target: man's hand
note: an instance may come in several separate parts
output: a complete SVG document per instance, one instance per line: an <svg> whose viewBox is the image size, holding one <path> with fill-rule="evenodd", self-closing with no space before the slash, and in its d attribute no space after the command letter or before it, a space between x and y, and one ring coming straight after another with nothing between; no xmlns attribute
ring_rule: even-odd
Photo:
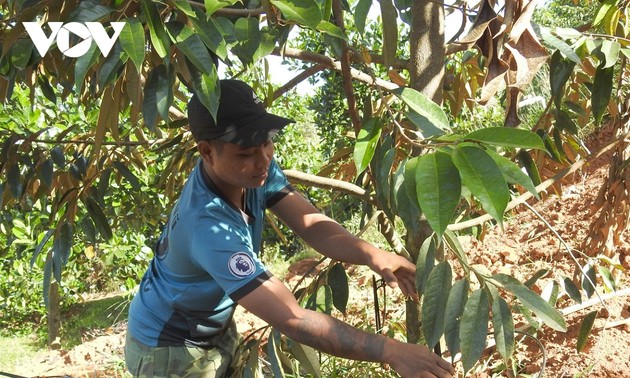
<svg viewBox="0 0 630 378"><path fill-rule="evenodd" d="M399 288L405 296L409 297L415 301L419 301L415 285L415 273L416 269L415 265L403 257L380 249L373 257L368 266L375 272L380 275L391 288Z"/></svg>
<svg viewBox="0 0 630 378"><path fill-rule="evenodd" d="M390 340L390 344L397 343L391 348L387 348L388 352L386 358L389 362L390 366L404 378L452 378L454 374L454 370L452 365L436 354L432 353L426 346L413 344ZM392 351L390 356L389 351Z"/></svg>

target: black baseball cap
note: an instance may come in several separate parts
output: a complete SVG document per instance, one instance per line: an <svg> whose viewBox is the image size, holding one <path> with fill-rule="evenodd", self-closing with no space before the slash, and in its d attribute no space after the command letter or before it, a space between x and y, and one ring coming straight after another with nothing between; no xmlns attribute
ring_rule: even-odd
<svg viewBox="0 0 630 378"><path fill-rule="evenodd" d="M220 80L220 97L216 123L207 108L201 102L195 93L188 103L188 120L190 131L197 142L204 140L212 140L217 139L247 147L263 144L289 123L296 121L278 116L267 112L261 101L250 86L242 81L229 79L230 80Z"/></svg>

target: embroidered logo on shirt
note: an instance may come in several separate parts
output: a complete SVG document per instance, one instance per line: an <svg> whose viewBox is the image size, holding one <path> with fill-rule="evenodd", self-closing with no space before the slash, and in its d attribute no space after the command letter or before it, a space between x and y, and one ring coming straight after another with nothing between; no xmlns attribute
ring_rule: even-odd
<svg viewBox="0 0 630 378"><path fill-rule="evenodd" d="M240 278L249 276L255 272L256 270L255 264L252 257L245 253L240 252L231 256L229 260L228 265L230 272L236 277L240 277Z"/></svg>

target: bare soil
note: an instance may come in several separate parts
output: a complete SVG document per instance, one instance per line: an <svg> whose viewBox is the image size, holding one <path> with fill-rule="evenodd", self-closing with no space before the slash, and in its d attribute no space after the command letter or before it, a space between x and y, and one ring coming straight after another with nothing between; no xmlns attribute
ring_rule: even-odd
<svg viewBox="0 0 630 378"><path fill-rule="evenodd" d="M624 272L609 265L601 264L615 273L617 281L617 295L604 292L602 283L598 281L597 292L602 297L613 296L602 303L596 294L589 301L585 296L582 308L565 315L569 326L567 333L560 333L543 326L536 334L540 344L528 337L518 344L516 361L522 369L521 376L539 376L545 351L544 377L630 377L630 303L628 270L630 263L630 230L624 230L616 255L611 257L626 268ZM576 269L576 264L559 239L533 212L521 206L508 220L504 230L497 228L487 229L482 241L464 237L463 244L469 251L469 261L494 273L500 272L513 275L520 280L525 280L541 269L550 269L551 273L538 280L534 289L540 292L553 280L565 276L573 279ZM106 377L123 376L122 354L125 326L124 321L112 328L98 332L85 340L83 344L67 351L59 350L47 352L35 361L30 361L19 368L16 374L32 377ZM584 168L562 186L561 192L548 195L542 200L532 204L533 208L545 219L570 247L578 250L574 253L584 262L579 250L593 220L590 208L607 174L607 164L611 155L605 155ZM351 308L343 320L356 325L372 324L374 320L371 278L371 274L361 269L348 269L352 283ZM592 332L582 352L576 351L577 336L584 316L592 311L598 311ZM404 323L404 301L390 291L386 321ZM312 259L299 262L290 268L286 279L291 288L314 263ZM240 330L246 334L264 325L261 321L240 310L237 317ZM474 373L475 377L490 377L500 358L490 349L485 367ZM565 295L560 295L557 307L568 312L577 305ZM605 132L589 142L593 151L604 141L610 141L610 133ZM588 255L598 257L597 251L591 251ZM504 371L501 376L514 376Z"/></svg>

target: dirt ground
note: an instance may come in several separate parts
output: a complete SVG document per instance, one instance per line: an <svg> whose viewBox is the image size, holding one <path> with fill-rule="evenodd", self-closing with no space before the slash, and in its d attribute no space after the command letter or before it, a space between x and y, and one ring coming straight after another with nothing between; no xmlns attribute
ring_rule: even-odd
<svg viewBox="0 0 630 378"><path fill-rule="evenodd" d="M623 273L610 265L602 264L616 274L618 290L615 294L605 293L600 281L597 286L598 293L606 299L602 304L596 294L580 308L564 294L558 298L558 307L568 313L566 317L569 327L567 333L558 333L544 326L536 335L541 344L527 337L518 344L516 360L529 376L538 376L543 362L542 345L545 353L544 376L557 378L588 377L630 377L630 296L628 292L630 285L627 272L630 262L630 230L625 230L616 254L626 269ZM509 273L523 281L541 269L551 269L557 276L545 276L538 280L534 290L542 291L547 284L563 275L572 278L577 267L559 240L533 212L521 206L509 219L503 231L497 228L488 229L482 241L469 238L463 238L463 244L469 251L469 262L482 265L492 273ZM125 323L104 331L69 351L51 351L36 361L31 361L14 373L31 377L68 377L103 377L122 376L122 350L124 342ZM563 185L561 191L533 204L534 208L572 248L579 249L581 241L586 237L593 217L589 210L607 173L605 163L611 159L609 154L588 165L572 177L572 181ZM359 290L356 296L353 291L350 311L344 320L353 324L373 322L374 318L360 319L370 317L364 307L371 295L371 275L359 269L348 271L355 290ZM598 311L592 332L582 353L576 351L577 335L584 316L593 311ZM237 317L240 329L246 333L261 326L261 321L239 310ZM290 268L289 281L294 283L314 261L306 260ZM490 377L499 359L496 355L489 358L485 368L472 374L477 377ZM393 298L388 311L388 318L401 318L402 300ZM590 141L591 150L597 149L599 140ZM600 140L610 140L610 134L602 134Z"/></svg>

